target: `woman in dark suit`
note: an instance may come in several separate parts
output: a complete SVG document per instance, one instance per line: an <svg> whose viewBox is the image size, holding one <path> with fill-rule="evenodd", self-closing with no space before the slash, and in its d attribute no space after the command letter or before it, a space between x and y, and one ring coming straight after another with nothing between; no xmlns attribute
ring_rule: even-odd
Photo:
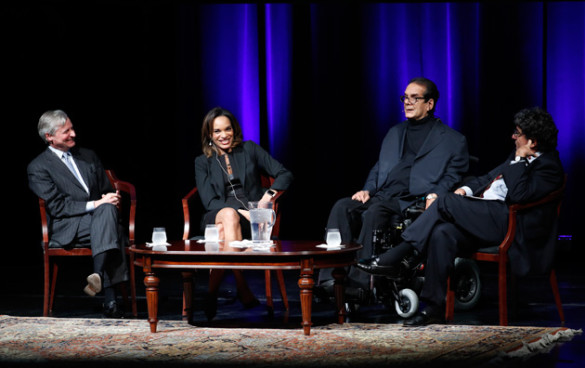
<svg viewBox="0 0 585 368"><path fill-rule="evenodd" d="M251 233L249 219L248 201L271 201L279 191L288 189L293 178L292 174L262 148L252 141L244 141L240 125L232 113L220 107L216 107L207 113L202 124L201 138L203 154L197 157L195 162L196 185L205 210L204 224L216 224L219 230L220 238L225 246L229 246L229 242L250 238ZM210 277L210 299L205 311L209 320L215 316L217 292L223 274L223 270L212 270ZM240 300L247 307L255 306L259 303L249 289L240 271L234 270ZM263 188L261 184L261 175L262 171L275 179L271 188Z"/></svg>

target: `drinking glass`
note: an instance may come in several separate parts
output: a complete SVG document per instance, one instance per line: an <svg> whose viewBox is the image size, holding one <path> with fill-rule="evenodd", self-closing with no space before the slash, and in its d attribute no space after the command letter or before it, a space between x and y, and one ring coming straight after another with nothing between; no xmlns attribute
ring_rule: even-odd
<svg viewBox="0 0 585 368"><path fill-rule="evenodd" d="M205 241L210 241L217 242L219 239L219 232L217 226L213 224L207 224L206 226L204 235Z"/></svg>
<svg viewBox="0 0 585 368"><path fill-rule="evenodd" d="M340 229L332 228L331 229L327 229L326 241L327 245L332 246L339 246L341 243L341 236L339 230Z"/></svg>
<svg viewBox="0 0 585 368"><path fill-rule="evenodd" d="M167 240L166 231L164 227L155 227L154 229L153 227L152 242L154 244L166 244Z"/></svg>

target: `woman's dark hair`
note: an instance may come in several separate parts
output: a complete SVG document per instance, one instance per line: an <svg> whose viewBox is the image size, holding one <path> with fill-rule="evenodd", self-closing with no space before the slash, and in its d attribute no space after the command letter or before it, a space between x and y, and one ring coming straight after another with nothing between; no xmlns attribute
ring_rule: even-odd
<svg viewBox="0 0 585 368"><path fill-rule="evenodd" d="M439 97L439 92L437 87L435 83L427 78L421 77L417 77L411 79L408 84L412 84L412 83L420 85L425 87L426 91L424 95L425 101L432 99L434 100L434 104L431 113L435 111Z"/></svg>
<svg viewBox="0 0 585 368"><path fill-rule="evenodd" d="M201 136L202 150L206 157L211 157L216 147L212 144L213 125L214 121L217 117L224 116L229 119L234 133L232 144L232 148L238 146L243 140L243 136L241 128L235 116L229 111L220 107L215 107L208 112L204 118L201 131Z"/></svg>
<svg viewBox="0 0 585 368"><path fill-rule="evenodd" d="M556 149L557 145L557 140L558 130L550 114L544 110L538 107L534 107L521 110L514 116L514 128L519 127L528 140L530 139L536 142L536 148L538 151L545 152Z"/></svg>

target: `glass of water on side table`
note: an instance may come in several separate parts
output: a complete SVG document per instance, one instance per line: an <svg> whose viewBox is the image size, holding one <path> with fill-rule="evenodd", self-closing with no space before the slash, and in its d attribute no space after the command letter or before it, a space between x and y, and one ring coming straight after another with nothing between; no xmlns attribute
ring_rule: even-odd
<svg viewBox="0 0 585 368"><path fill-rule="evenodd" d="M166 231L164 227L155 227L154 229L153 227L152 241L153 245L165 245L167 241Z"/></svg>
<svg viewBox="0 0 585 368"><path fill-rule="evenodd" d="M166 229L163 227L155 227L154 229L153 227L152 242L152 249L156 251L166 251L168 243L167 242Z"/></svg>
<svg viewBox="0 0 585 368"><path fill-rule="evenodd" d="M219 241L219 232L217 226L213 224L207 224L205 230L204 236L204 240L207 242L215 242Z"/></svg>
<svg viewBox="0 0 585 368"><path fill-rule="evenodd" d="M340 246L341 244L341 237L339 229L333 228L329 229L327 229L326 240L327 245L331 247Z"/></svg>

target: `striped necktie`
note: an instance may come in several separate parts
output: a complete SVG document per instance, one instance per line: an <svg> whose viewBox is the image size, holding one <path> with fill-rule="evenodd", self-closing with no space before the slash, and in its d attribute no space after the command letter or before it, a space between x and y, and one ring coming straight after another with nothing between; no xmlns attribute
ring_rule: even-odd
<svg viewBox="0 0 585 368"><path fill-rule="evenodd" d="M63 160L69 169L75 177L82 185L86 190L87 192L87 188L85 184L85 183L78 173L78 172L74 166L72 160L73 160L72 156L70 152L64 152L62 156Z"/></svg>

